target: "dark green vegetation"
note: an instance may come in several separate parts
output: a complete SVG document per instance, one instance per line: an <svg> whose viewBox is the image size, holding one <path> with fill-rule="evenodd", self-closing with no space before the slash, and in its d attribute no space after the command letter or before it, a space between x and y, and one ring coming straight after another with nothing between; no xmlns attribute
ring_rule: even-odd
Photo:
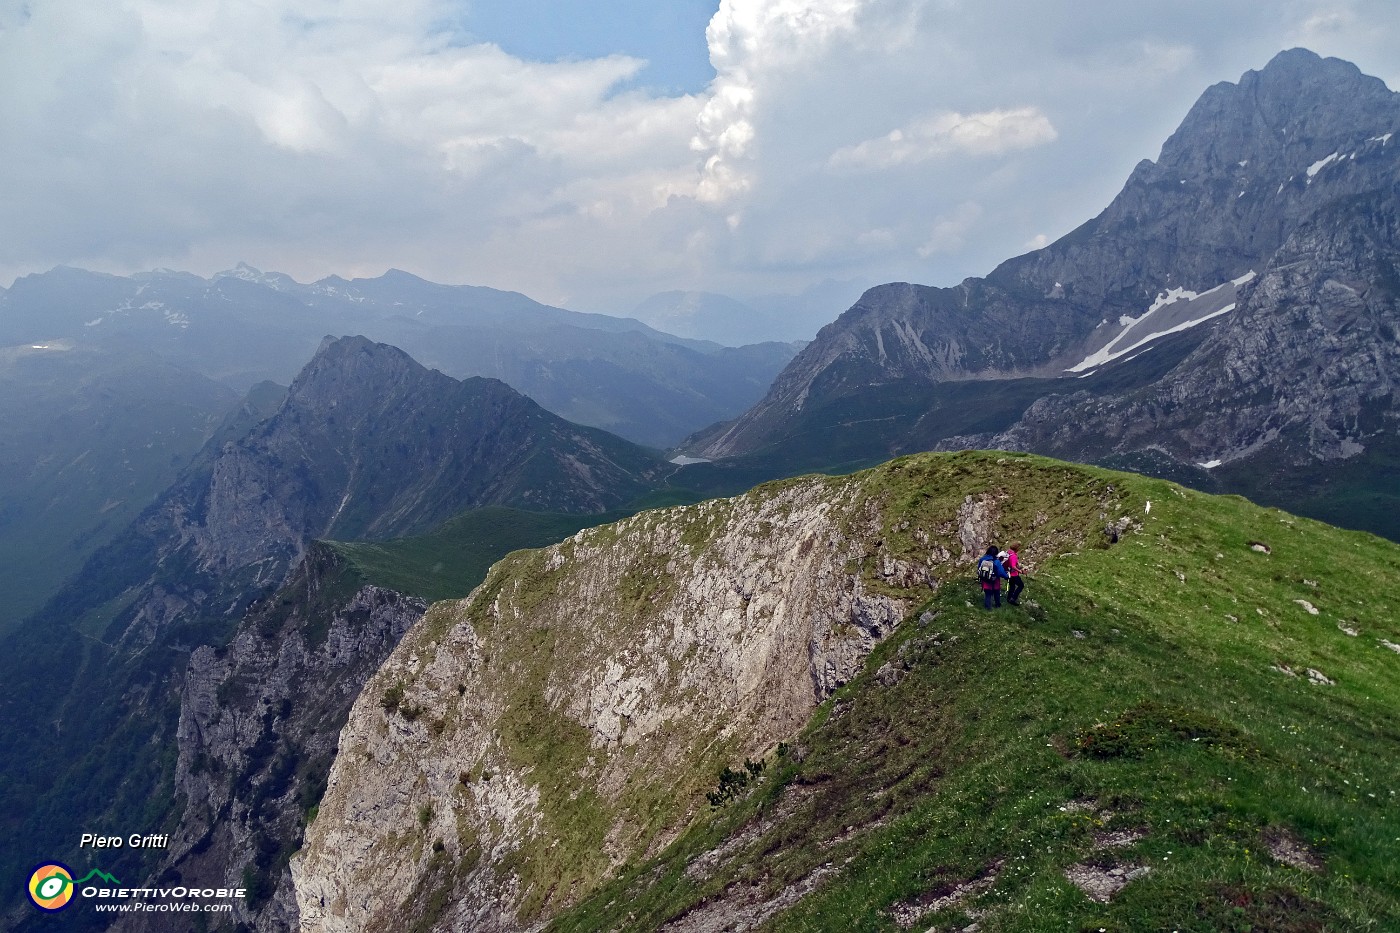
<svg viewBox="0 0 1400 933"><path fill-rule="evenodd" d="M808 471L839 474L873 466L889 457L948 447L951 440L966 442L1011 428L1037 399L1064 388L1063 380L1019 379L920 384L914 382L861 387L813 402L775 431L778 438L754 453L687 467L671 481L718 495L734 494L758 482ZM1204 492L1243 495L1258 503L1286 508L1293 513L1400 541L1400 438L1379 431L1371 436L1363 453L1342 461L1313 461L1303 442L1208 471L1151 449L1095 457L1093 464L1171 480ZM1074 389L1108 399L1161 378L1194 348L1196 335L1187 334L1166 339L1130 362L1075 380ZM1372 402L1378 412L1393 410L1387 398Z"/></svg>
<svg viewBox="0 0 1400 933"><path fill-rule="evenodd" d="M1102 458L1099 465L1163 477L1206 492L1239 494L1262 505L1274 506L1342 527L1366 530L1394 541L1400 541L1400 438L1377 432L1364 452L1343 461L1309 462L1300 444L1284 445L1277 455L1255 457L1210 470L1184 464L1151 450Z"/></svg>
<svg viewBox="0 0 1400 933"><path fill-rule="evenodd" d="M470 510L450 519L426 534L377 541L329 541L323 542L347 559L366 582L433 601L465 597L485 576L492 565L513 550L544 547L564 539L584 528L612 523L643 510L690 504L709 497L737 494L761 482L801 471L798 466L783 472L777 462L756 458L738 458L720 463L689 465L669 477L669 484L612 511L588 514L537 512L500 506ZM853 464L822 471L837 475L861 465Z"/></svg>
<svg viewBox="0 0 1400 933"><path fill-rule="evenodd" d="M179 877L187 884L218 884L236 870L249 890L248 906L256 911L273 896L324 792L338 736L356 692L391 651L402 631L420 616L423 605L400 596L361 590L366 581L331 549L314 543L288 585L251 608L239 638L227 647L192 661L185 690L217 698L216 708L185 702L180 710L193 726L181 743L182 756L191 762L176 786L194 798L178 817L181 833L198 841L183 851L162 853L161 878ZM237 739L228 735L227 722L257 724Z"/></svg>
<svg viewBox="0 0 1400 933"><path fill-rule="evenodd" d="M491 507L467 512L449 520L427 534L393 540L358 542L325 542L348 560L367 582L432 601L464 597L484 579L491 565L513 550L546 546L565 538L583 528L620 520L635 511L630 509L590 515L531 512L504 507Z"/></svg>
<svg viewBox="0 0 1400 933"><path fill-rule="evenodd" d="M714 810L704 805L694 826L656 858L624 867L618 878L552 923L555 930L652 929L693 911L700 918L730 905L729 919L768 916L752 906L789 895L759 929L817 931L921 929L961 930L976 919L982 931L1380 931L1400 928L1400 821L1394 776L1400 772L1400 654L1389 645L1400 644L1400 547L1365 534L1343 531L1230 497L1210 497L1159 481L1079 468L1079 492L1046 460L976 455L939 458L951 471L985 475L988 488L1016 483L1016 512L1000 519L1005 535L1020 534L1037 501L1110 494L1139 527L1074 553L1034 553L1023 606L985 612L970 577L950 580L872 655L864 674L829 698L804 732L771 757L765 775L748 795ZM885 512L889 536L932 495L927 457L881 470L897 507ZM1092 882L1116 868L1127 874L1148 868L1102 904L1089 899L1068 878Z"/></svg>
<svg viewBox="0 0 1400 933"><path fill-rule="evenodd" d="M1301 465L1284 460L1256 458L1236 467L1217 470L1220 476L1211 478L1221 486L1235 490L1260 503L1274 505L1345 527L1366 529L1395 541L1400 541L1400 437L1377 433L1362 454L1341 462ZM1376 405L1384 410L1395 410L1388 400L1377 400Z"/></svg>
<svg viewBox="0 0 1400 933"><path fill-rule="evenodd" d="M686 467L671 482L700 489L711 495L733 495L760 482L810 472L841 474L875 466L891 457L932 449L951 438L999 432L1013 425L1036 399L1065 385L1062 379L1013 379L929 383L914 381L855 387L812 399L800 412L772 426L773 439L753 453ZM1073 382L1076 389L1103 396L1158 379L1184 358L1195 345L1194 335L1180 335L1164 340L1134 360ZM1211 479L1200 470L1188 470L1173 480ZM706 434L719 432L719 425Z"/></svg>
<svg viewBox="0 0 1400 933"><path fill-rule="evenodd" d="M337 736L358 688L376 669L423 606L392 593L350 603L367 581L330 548L314 542L285 587L248 605L235 641L208 616L192 620L172 635L220 645L192 661L188 646L127 654L94 638L74 638L69 630L56 631L50 651L29 650L30 663L10 677L16 696L6 702L41 724L38 736L2 732L6 766L0 778L0 806L13 842L2 851L6 871L17 874L41 852L83 868L102 867L132 886L144 882L222 885L233 873L248 890L248 908L258 910L272 895L324 791ZM84 826L101 825L120 835L136 831L169 833L176 842L171 850L75 850L74 813ZM43 717L55 714L32 699L57 685L65 689L55 726ZM77 910L66 918L70 928L103 928L105 919L91 910ZM23 740L46 739L73 757L67 761L36 754ZM49 917L21 912L20 930L46 930ZM213 705L181 703L193 681ZM174 726L188 715L191 732L177 744ZM242 733L230 734L228 723L244 724ZM337 642L328 639L333 624L340 630ZM183 775L176 763L182 754L187 763ZM181 835L197 841L180 849Z"/></svg>
<svg viewBox="0 0 1400 933"><path fill-rule="evenodd" d="M165 364L151 354L105 352L56 344L40 350L27 346L0 349L0 561L0 634L37 609L99 547L111 539L172 482L235 401L233 392L199 375Z"/></svg>
<svg viewBox="0 0 1400 933"><path fill-rule="evenodd" d="M0 852L0 874L15 874L37 858L73 857L77 839L87 825L124 826L145 833L172 831L181 806L172 795L181 688L192 653L202 646L225 647L239 630L248 609L286 583L304 549L314 537L371 538L427 531L472 506L501 505L586 514L619 506L647 493L673 470L653 452L597 430L566 423L500 382L484 379L460 381L423 368L399 350L357 338L328 341L286 393L262 388L233 412L165 494L105 546L37 613L0 643L0 756L0 832L27 842ZM123 849L116 865L132 877L144 876L143 853ZM481 550L477 568L513 547ZM276 625L276 618L249 616L248 625Z"/></svg>
<svg viewBox="0 0 1400 933"><path fill-rule="evenodd" d="M1276 56L1265 68L1207 89L1153 161L1142 161L1104 211L1057 241L947 289L898 283L874 287L794 358L761 402L734 422L693 436L685 448L699 456L823 456L822 465L931 449L1011 448L1083 463L1130 465L1209 490L1241 494L1400 540L1395 510L1400 297L1400 203L1396 197L1400 150L1387 142L1400 116L1400 95L1349 63L1293 48ZM1118 332L1125 349L1152 338L1143 354L1105 364L1089 379L1069 378L1131 319L1141 328ZM1202 292L1195 310L1157 306L1156 299L1182 287ZM1197 323L1159 342L1150 334L1167 333L1191 320ZM1213 476L1195 465L1225 463ZM1007 380L1008 374L1065 377Z"/></svg>

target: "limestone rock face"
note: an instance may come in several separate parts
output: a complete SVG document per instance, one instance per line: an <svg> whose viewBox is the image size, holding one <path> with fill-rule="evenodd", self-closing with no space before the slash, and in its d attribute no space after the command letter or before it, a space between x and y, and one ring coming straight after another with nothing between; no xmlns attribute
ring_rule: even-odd
<svg viewBox="0 0 1400 933"><path fill-rule="evenodd" d="M693 436L684 447L701 456L718 458L762 450L779 442L803 414L880 387L1031 377L1058 378L1125 332L1163 297L1215 291L1223 306L1242 280L1308 251L1308 237L1344 242L1339 228L1349 222L1342 206L1360 199L1372 206L1394 208L1400 175L1400 96L1349 63L1296 49L1279 54L1266 68L1208 88L1164 146L1158 160L1139 163L1114 201L1098 216L1043 249L1008 260L987 275L946 289L899 283L874 287L796 356L775 381L767 396L738 420ZM1267 318L1254 323L1293 342L1307 365L1330 348L1310 342L1312 331L1293 331L1287 321ZM1291 273L1325 302L1343 293L1319 291L1326 280L1300 266ZM1179 340L1204 341L1218 321L1191 326ZM1279 304L1254 300L1258 318Z"/></svg>
<svg viewBox="0 0 1400 933"><path fill-rule="evenodd" d="M118 540L118 549L147 557L119 567L130 575L123 583L145 589L117 636L138 647L148 645L175 621L185 621L216 606L227 615L248 596L285 583L312 539L388 538L424 531L466 509L496 504L565 512L605 511L641 494L663 466L651 453L603 432L563 421L497 380L477 378L460 381L423 367L400 350L359 337L327 339L273 410L217 435L182 478Z"/></svg>
<svg viewBox="0 0 1400 933"><path fill-rule="evenodd" d="M1078 548L1103 525L1099 514L1121 514L1110 485L1097 492L1070 476L1051 517L1015 499L1015 490L1045 488L1023 459L999 462L996 489L939 461L911 459L851 478L809 477L762 486L741 497L637 515L614 525L585 530L559 545L506 557L467 600L435 604L367 685L348 720L323 804L292 867L303 931L360 931L410 928L495 931L529 929L590 891L625 863L662 849L690 822L722 768L760 757L799 732L822 700L857 674L872 651L950 577L972 585L972 559L999 535L1026 542L1023 559Z"/></svg>
<svg viewBox="0 0 1400 933"><path fill-rule="evenodd" d="M236 904L236 922L267 933L295 928L298 914L285 859L300 845L305 822L322 794L340 730L361 688L427 606L420 600L353 581L332 551L315 544L289 584L274 597L255 607L230 644L220 649L202 645L192 653L181 691L174 793L185 807L155 877L178 878L187 886L250 888L250 897ZM120 930L186 930L188 920L177 915L153 913L125 917Z"/></svg>
<svg viewBox="0 0 1400 933"><path fill-rule="evenodd" d="M466 509L493 504L557 511L594 512L635 499L668 467L655 454L603 432L566 423L499 381L477 378L459 381L426 368L395 348L353 337L327 340L289 389L250 403L229 418L177 482L111 543L103 547L16 638L0 664L0 680L35 711L86 710L79 728L13 730L7 737L7 754L29 763L30 785L4 814L17 833L31 833L57 858L85 831L124 812L141 813L152 829L172 827L182 805L172 786L177 774L171 755L140 754L144 766L126 768L119 794L64 799L64 788L91 782L95 761L134 761L133 749L175 747L181 690L192 655L196 676L219 673L205 648L224 648L245 626L262 624L246 613L290 581L315 538L391 537L425 530ZM282 753L274 732L247 735L277 769L309 767L307 759ZM148 873L155 858L148 850L129 850L120 870L133 877ZM278 828L258 854L270 871L288 836ZM250 688L234 667L216 699ZM299 667L291 656L266 669L275 694L275 672ZM346 672L354 691L384 654L372 652L359 682ZM324 606L327 619L346 603ZM252 764L224 761L235 772ZM289 777L278 770L273 789ZM273 730L283 714L271 709Z"/></svg>
<svg viewBox="0 0 1400 933"><path fill-rule="evenodd" d="M1101 397L1081 393L1048 396L1035 403L1012 429L991 438L955 438L950 444L978 442L1003 449L1027 449L1086 461L1150 446L1184 462L1225 466L1269 448L1291 462L1344 460L1362 452L1377 434L1396 435L1400 425L1394 402L1400 379L1400 344L1394 339L1400 324L1400 203L1356 198L1301 226L1282 246L1259 278L1244 288L1239 309L1223 321L1216 335L1155 384L1141 390Z"/></svg>
<svg viewBox="0 0 1400 933"><path fill-rule="evenodd" d="M350 717L322 809L293 868L304 930L397 929L422 908L418 895L450 891L451 906L436 921L440 929L506 930L569 901L628 857L669 843L721 765L760 755L802 727L819 701L854 675L874 645L893 630L933 583L928 563L880 561L879 507L839 480L809 479L772 492L638 516L607 528L587 530L552 548L508 557L469 599L434 606L366 688ZM871 585L860 569L866 561L896 580L897 586Z"/></svg>

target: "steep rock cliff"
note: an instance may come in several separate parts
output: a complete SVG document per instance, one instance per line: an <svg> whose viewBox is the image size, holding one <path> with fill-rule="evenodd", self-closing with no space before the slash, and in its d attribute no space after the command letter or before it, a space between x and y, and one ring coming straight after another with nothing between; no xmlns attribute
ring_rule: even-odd
<svg viewBox="0 0 1400 933"><path fill-rule="evenodd" d="M0 824L56 858L70 857L85 826L118 819L138 822L145 833L174 830L179 808L172 794L180 687L189 658L202 647L223 647L236 635L249 607L287 582L313 538L391 536L423 530L469 507L496 503L543 510L590 512L633 499L669 468L652 453L597 430L566 423L501 383L481 378L460 382L421 366L399 350L360 338L329 339L286 393L265 393L232 416L177 483L110 544L99 550L39 614L8 639L0 656L0 702L7 713L0 728L0 756L17 763L0 789ZM139 878L152 867L147 853L129 850L120 854L112 869ZM0 866L18 871L35 856L0 853ZM106 782L118 788L109 794L97 791Z"/></svg>
<svg viewBox="0 0 1400 933"><path fill-rule="evenodd" d="M1028 562L1105 539L1103 516L1119 516L1114 487L1066 468L1034 469L1028 459L905 458L851 478L810 477L765 485L739 498L638 515L615 525L583 531L557 546L507 557L467 600L434 605L365 688L348 721L325 799L292 868L304 930L424 929L521 930L586 895L624 863L660 850L688 824L721 768L761 756L802 727L819 702L857 673L868 654L950 575L966 580L971 563L994 534L1023 539Z"/></svg>
<svg viewBox="0 0 1400 933"><path fill-rule="evenodd" d="M1080 374L1093 357L1158 311L1194 294L1213 294L1218 304L1196 315L1186 332L1199 342L1210 332L1213 312L1231 302L1234 291L1252 273L1260 273L1301 225L1334 216L1332 206L1362 194L1393 206L1400 167L1400 95L1348 63L1296 48L1278 55L1262 70L1208 88L1163 147L1158 160L1139 163L1114 201L1098 216L1041 250L1008 260L984 278L971 278L950 289L898 283L875 287L815 338L779 375L768 395L737 421L698 433L683 446L704 457L723 457L763 450L781 442L799 413L847 396L859 396L873 387ZM1157 332L1184 323L1173 319Z"/></svg>
<svg viewBox="0 0 1400 933"><path fill-rule="evenodd" d="M286 860L300 844L306 821L313 818L336 750L336 738L361 688L427 606L420 600L363 583L330 548L314 544L286 587L254 608L227 647L202 646L192 653L181 690L174 791L184 808L154 879L190 886L247 888L249 898L236 904L233 922L268 933L295 928L298 919ZM186 930L188 917L155 913L127 918L121 930Z"/></svg>
<svg viewBox="0 0 1400 933"><path fill-rule="evenodd" d="M1036 402L1013 428L995 436L950 439L949 446L972 444L1024 449L1086 461L1150 447L1184 463L1223 468L1262 454L1294 465L1347 459L1361 454L1377 437L1395 436L1400 427L1394 403L1400 376L1400 348L1395 340L1400 321L1400 204L1376 192L1338 203L1292 233L1257 280L1244 287L1238 310L1223 321L1213 339L1193 352L1161 380L1141 390L1097 398L1085 393L1048 396Z"/></svg>

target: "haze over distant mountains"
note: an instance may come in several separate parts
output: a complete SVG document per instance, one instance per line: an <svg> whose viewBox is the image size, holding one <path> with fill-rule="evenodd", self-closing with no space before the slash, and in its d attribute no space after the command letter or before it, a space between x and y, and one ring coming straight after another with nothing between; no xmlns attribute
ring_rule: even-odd
<svg viewBox="0 0 1400 933"><path fill-rule="evenodd" d="M598 513L633 500L676 469L651 451L604 432L566 422L497 380L475 377L460 381L423 367L396 348L357 338L327 339L286 391L263 385L221 425L201 452L154 504L94 555L39 613L0 642L0 713L12 723L49 718L62 708L81 712L55 730L10 728L0 731L0 757L12 764L0 789L0 826L61 850L86 821L141 818L155 824L178 817L182 803L170 797L181 708L179 691L191 653L206 645L223 647L248 625L244 614L294 576L314 537L385 538L428 529L466 510L492 504L565 513ZM388 595L375 603L391 616L362 649L386 653L407 623L400 601ZM357 662L332 643L323 663L335 670ZM313 579L340 579L334 565Z"/></svg>
<svg viewBox="0 0 1400 933"><path fill-rule="evenodd" d="M175 478L242 393L261 382L285 386L306 363L326 335L363 334L406 348L426 365L456 377L483 376L501 379L548 409L577 423L600 426L642 444L665 449L715 419L735 416L756 400L798 347L786 342L734 347L662 333L638 321L548 307L519 294L485 288L436 285L400 271L354 282L333 277L308 285L243 265L209 279L161 270L124 277L63 268L24 277L0 292L0 408L6 431L0 442L0 578L10 596L0 607L0 633L34 610L100 546L106 543Z"/></svg>
<svg viewBox="0 0 1400 933"><path fill-rule="evenodd" d="M115 851L103 869L141 879L248 886L234 922L264 932L323 922L332 929L526 928L598 892L607 929L759 903L768 853L789 851L788 890L856 890L826 852L872 830L905 832L902 814L939 794L945 770L1006 771L944 756L993 695L1025 763L1025 793L1087 794L1074 752L1118 686L1093 680L1105 659L1141 665L1133 689L1159 700L1163 658L1199 651L1212 678L1177 691L1192 706L1243 682L1251 709L1269 710L1296 685L1310 724L1344 720L1384 759L1394 751L1379 735L1395 649L1393 616L1316 548L1360 547L1363 538L1138 478L1001 453L908 458L859 476L807 477L673 512L648 509L737 491L804 469L841 470L916 449L978 445L1045 449L1337 511L1384 532L1397 503L1400 258L1400 97L1347 64L1294 49L1240 80L1210 88L1154 162L1142 162L1106 211L1058 242L949 289L895 283L872 289L788 363L766 396L741 417L697 434L687 449L722 460L680 467L651 446L748 405L798 348L776 342L732 349L625 320L553 309L512 293L432 284L403 273L306 285L246 267L208 279L167 271L122 278L66 269L22 279L1 295L0 376L13 435L0 448L0 532L35 536L33 567L60 550L79 571L0 641L0 830L28 845L0 850L11 876L42 858L74 858L77 833L109 824L171 833L168 852ZM1014 538L1040 574L1034 600L991 639L956 583L986 542ZM686 838L709 787L753 755L802 780L789 809ZM498 533L510 521L568 538L547 551L517 551L430 611L414 586L467 550L497 558L536 537ZM717 296L658 296L648 316L759 328L763 315ZM1077 734L1047 707L1010 689L1050 659L1065 670ZM1058 880L1073 859L1057 809L1038 801ZM1237 904L1211 887L1223 848L1196 852L1200 896ZM1244 865L1262 827L1239 820L1220 830ZM1367 593L1389 593L1394 547L1363 568ZM1239 777L1297 744L1279 732L1269 754L1231 759ZM933 884L923 864L873 911ZM125 930L184 930L174 915L128 919ZM1025 637L1024 670L1005 681L1005 645ZM961 703L937 730L902 715ZM1377 890L1360 876L1330 890L1365 903ZM640 921L624 915L655 887L671 892ZM562 419L560 408L627 431L631 439ZM1007 854L988 851L959 869L965 881ZM5 924L38 931L48 917L12 910ZM392 584L372 575L385 554L402 560ZM850 737L835 760L808 742ZM1259 817L1258 801L1230 798L1235 816ZM1162 606L1196 628L1161 629ZM679 837L663 871L642 866ZM1224 552L1258 572L1222 574ZM1301 791L1284 815L1317 814ZM1316 662L1342 680L1298 678ZM639 511L628 521L575 535L576 529ZM985 681L947 676L983 664ZM911 707L899 683L924 683ZM455 376L476 366L507 377Z"/></svg>
<svg viewBox="0 0 1400 933"><path fill-rule="evenodd" d="M831 320L837 309L848 307L863 290L856 283L827 280L794 295L760 295L743 299L702 291L668 291L651 296L632 310L631 316L663 331L681 336L733 345L771 341L806 341Z"/></svg>
<svg viewBox="0 0 1400 933"><path fill-rule="evenodd" d="M37 349L27 345L0 350L0 506L0 632L38 608L62 579L77 570L94 550L119 531L172 482L239 397L228 387L166 362L150 351L112 352L101 348L56 342Z"/></svg>
<svg viewBox="0 0 1400 933"><path fill-rule="evenodd" d="M636 320L569 311L540 304L520 294L481 287L438 285L394 269L375 279L346 280L334 276L308 285L243 265L208 279L185 273L158 271L123 277L68 268L22 277L0 295L0 346L49 343L60 340L115 349L136 348L241 391L264 379L284 384L306 363L324 335L361 334L402 348L424 364L456 377L485 376L501 379L564 418L603 428L641 443L666 448L707 423L736 415L757 400L798 347L784 343L731 347L662 333Z"/></svg>

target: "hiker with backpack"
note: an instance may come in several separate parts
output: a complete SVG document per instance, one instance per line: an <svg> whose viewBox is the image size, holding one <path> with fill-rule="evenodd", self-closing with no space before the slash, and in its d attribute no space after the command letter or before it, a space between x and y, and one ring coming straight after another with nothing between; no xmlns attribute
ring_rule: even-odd
<svg viewBox="0 0 1400 933"><path fill-rule="evenodd" d="M998 548L994 545L988 547L985 554L977 561L977 574L984 593L984 609L990 610L994 606L1001 607L1001 580L1010 578L1008 573L998 556Z"/></svg>
<svg viewBox="0 0 1400 933"><path fill-rule="evenodd" d="M1020 595L1024 587L1017 550L1021 547L1019 543L1012 543L1007 549L998 555L1009 575L1007 601L1011 605L1019 605Z"/></svg>

